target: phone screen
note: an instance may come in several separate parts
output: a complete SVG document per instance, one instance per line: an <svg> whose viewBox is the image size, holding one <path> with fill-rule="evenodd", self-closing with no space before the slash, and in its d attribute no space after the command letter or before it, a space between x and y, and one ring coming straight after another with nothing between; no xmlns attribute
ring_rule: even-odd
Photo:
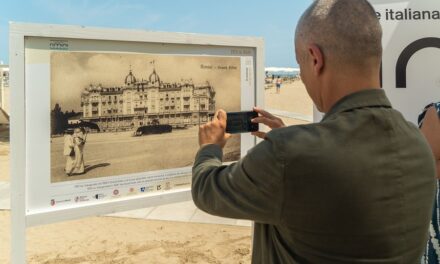
<svg viewBox="0 0 440 264"><path fill-rule="evenodd" d="M227 121L226 132L229 133L234 134L241 133L254 132L259 130L259 126L258 123L253 123L251 120L256 117L258 117L258 113L253 111L247 111L243 112L233 112L227 113Z"/></svg>

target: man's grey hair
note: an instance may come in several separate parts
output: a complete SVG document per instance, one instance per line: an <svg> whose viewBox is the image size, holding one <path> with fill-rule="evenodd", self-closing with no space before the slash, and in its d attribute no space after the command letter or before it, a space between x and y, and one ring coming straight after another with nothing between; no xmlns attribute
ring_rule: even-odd
<svg viewBox="0 0 440 264"><path fill-rule="evenodd" d="M366 0L315 0L313 4L308 8L302 16L298 24L295 37L296 41L300 41L306 44L316 44L322 51L326 60L330 63L336 63L342 65L357 65L362 66L369 62L380 63L382 52L382 29L373 6Z"/></svg>

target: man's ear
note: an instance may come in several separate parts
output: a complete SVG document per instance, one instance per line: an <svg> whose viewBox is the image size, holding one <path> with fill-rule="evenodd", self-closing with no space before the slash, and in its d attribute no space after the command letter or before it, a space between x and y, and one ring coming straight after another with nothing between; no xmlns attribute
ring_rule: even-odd
<svg viewBox="0 0 440 264"><path fill-rule="evenodd" d="M308 50L312 65L314 74L316 75L320 75L321 74L325 64L323 54L321 50L316 44L313 44L308 47Z"/></svg>

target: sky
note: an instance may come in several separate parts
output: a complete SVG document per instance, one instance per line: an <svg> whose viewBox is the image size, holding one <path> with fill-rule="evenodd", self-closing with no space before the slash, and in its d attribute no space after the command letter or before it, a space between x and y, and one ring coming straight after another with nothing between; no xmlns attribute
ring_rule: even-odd
<svg viewBox="0 0 440 264"><path fill-rule="evenodd" d="M310 0L273 0L269 2L261 0L225 0L219 1L193 0L55 0L11 0L2 2L0 6L0 61L9 64L8 21L34 23L63 24L117 28L142 29L156 31L196 33L222 35L256 36L265 38L266 67L298 67L294 55L293 35L295 27L302 13L312 1Z"/></svg>

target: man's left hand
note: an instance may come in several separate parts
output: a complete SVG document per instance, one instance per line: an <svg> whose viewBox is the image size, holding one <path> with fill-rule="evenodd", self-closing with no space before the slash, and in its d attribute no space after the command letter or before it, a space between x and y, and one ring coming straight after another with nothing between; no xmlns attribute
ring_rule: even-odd
<svg viewBox="0 0 440 264"><path fill-rule="evenodd" d="M224 147L227 141L231 136L231 135L225 132L226 128L226 124L227 118L226 112L223 110L218 110L215 115L212 121L200 126L199 131L199 143L200 147L210 144L214 144L218 145L222 148Z"/></svg>

